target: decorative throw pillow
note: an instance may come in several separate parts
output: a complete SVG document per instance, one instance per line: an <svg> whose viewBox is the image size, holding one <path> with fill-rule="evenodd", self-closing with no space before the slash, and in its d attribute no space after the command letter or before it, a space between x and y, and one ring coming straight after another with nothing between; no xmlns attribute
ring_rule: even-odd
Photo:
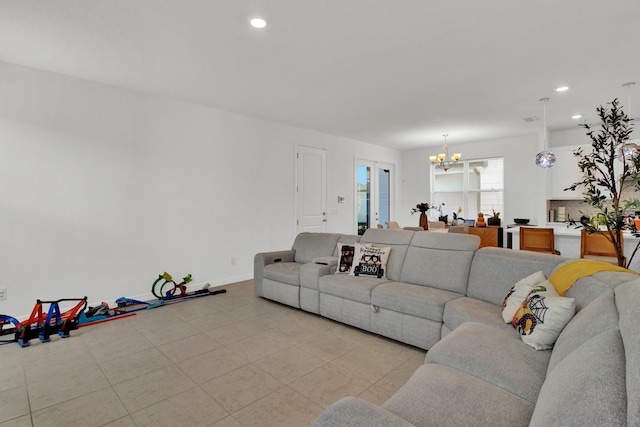
<svg viewBox="0 0 640 427"><path fill-rule="evenodd" d="M502 308L502 316L505 323L511 323L515 314L522 305L532 289L537 285L545 281L545 277L543 272L539 271L528 276L520 280L512 287L503 301Z"/></svg>
<svg viewBox="0 0 640 427"><path fill-rule="evenodd" d="M538 350L546 350L552 348L558 337L566 325L575 314L575 302L573 298L560 297L550 282L546 281L534 288L513 317L512 325L518 330L524 343Z"/></svg>
<svg viewBox="0 0 640 427"><path fill-rule="evenodd" d="M386 278L386 264L392 247L383 247L365 246L364 244L356 243L355 246L354 260L349 274L359 276L371 276L381 278Z"/></svg>
<svg viewBox="0 0 640 427"><path fill-rule="evenodd" d="M352 266L355 253L355 243L344 243L338 242L337 246L338 250L338 261L337 268L334 274L349 274ZM366 243L362 246L371 246L371 243Z"/></svg>

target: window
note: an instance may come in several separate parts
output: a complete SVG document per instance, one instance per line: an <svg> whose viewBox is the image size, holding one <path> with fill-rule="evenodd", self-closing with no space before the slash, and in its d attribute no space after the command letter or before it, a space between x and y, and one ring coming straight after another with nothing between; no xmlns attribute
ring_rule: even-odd
<svg viewBox="0 0 640 427"><path fill-rule="evenodd" d="M485 217L491 216L493 211L502 213L500 218L504 217L503 206L504 181L503 166L503 158L494 158L490 159L461 161L446 172L431 165L431 204L438 205L444 203L442 207L442 214L447 215L450 221L454 214L461 208L460 216L466 219L476 219L479 212L485 213Z"/></svg>

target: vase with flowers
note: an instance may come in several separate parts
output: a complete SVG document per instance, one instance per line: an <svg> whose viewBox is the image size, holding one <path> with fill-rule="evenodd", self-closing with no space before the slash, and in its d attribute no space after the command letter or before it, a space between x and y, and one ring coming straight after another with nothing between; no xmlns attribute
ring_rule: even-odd
<svg viewBox="0 0 640 427"><path fill-rule="evenodd" d="M420 212L419 225L421 227L425 230L428 230L428 220L426 212L431 208L430 204L427 202L417 204L411 211L411 215L415 213Z"/></svg>

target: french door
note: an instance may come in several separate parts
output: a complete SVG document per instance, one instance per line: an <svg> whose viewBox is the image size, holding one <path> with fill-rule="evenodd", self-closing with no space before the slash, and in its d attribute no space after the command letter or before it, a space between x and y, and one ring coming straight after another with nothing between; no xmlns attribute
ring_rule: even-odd
<svg viewBox="0 0 640 427"><path fill-rule="evenodd" d="M394 182L393 165L385 163L360 159L356 159L356 186L355 190L356 196L356 226L358 234L362 235L367 228L388 228L393 214L392 210L394 191Z"/></svg>

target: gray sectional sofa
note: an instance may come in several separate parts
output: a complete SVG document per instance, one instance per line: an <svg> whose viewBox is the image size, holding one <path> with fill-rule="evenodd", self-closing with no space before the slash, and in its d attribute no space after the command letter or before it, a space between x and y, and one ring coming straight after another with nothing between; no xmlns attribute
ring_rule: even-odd
<svg viewBox="0 0 640 427"><path fill-rule="evenodd" d="M537 271L543 271L546 277L569 259L559 256L497 248L477 248L480 240L474 235L370 229L362 237L327 233L303 233L298 235L291 250L258 254L255 258L255 290L258 295L428 350L425 362L404 386L380 407L354 397L344 398L327 408L314 423L316 427L339 426L482 426L555 425L640 426L640 330L637 319L640 314L640 280L636 274L620 272L600 272L577 280L564 296L574 298L577 313L562 331L553 349L538 351L522 342L517 331L503 320L501 314L502 303L510 288L521 279ZM334 274L337 257L337 243L358 241L380 247L391 247L385 279Z"/></svg>

